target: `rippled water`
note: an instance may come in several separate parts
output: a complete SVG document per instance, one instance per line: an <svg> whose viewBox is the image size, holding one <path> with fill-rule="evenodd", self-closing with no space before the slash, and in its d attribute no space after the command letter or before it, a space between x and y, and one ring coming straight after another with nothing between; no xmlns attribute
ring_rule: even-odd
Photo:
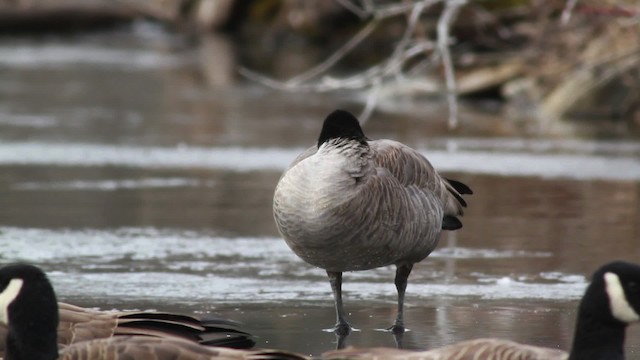
<svg viewBox="0 0 640 360"><path fill-rule="evenodd" d="M146 25L137 25L132 29L92 35L37 39L0 38L0 262L29 261L47 270L62 300L100 308L150 308L200 314L212 312L244 322L248 330L259 335L260 345L318 354L335 346L335 336L322 330L334 324L334 309L325 273L300 261L279 237L271 216L271 199L279 174L301 150L313 143L324 115L336 107L360 109L358 94L284 94L237 80L227 62L233 63L234 55L209 44L201 47ZM405 348L429 348L479 336L498 336L528 343L569 348L577 303L594 268L614 258L640 262L640 142L633 136L593 139L578 133L553 138L521 129L496 114L489 116L479 109L463 108L467 123L460 132L446 132L441 104L419 105L420 114L378 114L364 126L370 138L391 138L406 142L426 154L438 169L474 188L461 231L445 235L435 253L414 268L407 293L407 325L411 330L401 340L379 330L390 325L395 315L395 292L392 267L345 274L345 304L353 324L359 329L347 341L357 346L395 346L398 339ZM629 358L640 358L640 330L633 328L628 337Z"/></svg>

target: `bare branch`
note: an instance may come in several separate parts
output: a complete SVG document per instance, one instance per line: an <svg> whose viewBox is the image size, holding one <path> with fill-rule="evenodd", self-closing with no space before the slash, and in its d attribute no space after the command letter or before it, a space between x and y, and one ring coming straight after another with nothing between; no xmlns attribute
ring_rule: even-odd
<svg viewBox="0 0 640 360"><path fill-rule="evenodd" d="M577 0L567 0L566 4L561 16L561 24L564 25L568 24L569 21L572 15L574 9L577 3Z"/></svg>
<svg viewBox="0 0 640 360"><path fill-rule="evenodd" d="M449 30L452 23L461 7L466 4L466 0L447 0L445 8L437 24L438 42L438 47L443 64L445 73L445 78L447 90L447 99L449 107L449 113L448 124L450 129L455 129L458 125L458 118L457 95L456 84L454 70L449 50Z"/></svg>
<svg viewBox="0 0 640 360"><path fill-rule="evenodd" d="M364 108L359 116L361 123L364 124L370 117L376 107L378 98L378 94L381 86L381 79L377 77L374 81L367 97L367 100Z"/></svg>
<svg viewBox="0 0 640 360"><path fill-rule="evenodd" d="M381 6L374 10L374 17L380 19L391 17L399 15L405 14L411 10L417 5L415 2L409 2L404 4L395 4L391 5ZM435 3L439 2L442 0L436 0L431 2ZM427 2L429 1L420 1L418 4Z"/></svg>
<svg viewBox="0 0 640 360"><path fill-rule="evenodd" d="M239 74L255 82L261 83L266 86L279 90L287 90L289 91L297 87L293 86L289 86L284 82L276 80L258 73L245 67L239 67L238 70Z"/></svg>
<svg viewBox="0 0 640 360"><path fill-rule="evenodd" d="M449 49L449 30L460 8L466 4L466 0L434 0L406 1L399 4L377 5L372 1L364 1L358 6L353 0L338 0L341 5L362 17L373 16L373 18L345 44L324 61L311 69L284 82L275 80L242 67L239 71L243 76L276 89L286 90L323 92L343 89L368 89L367 99L360 118L365 121L376 108L382 88L392 82L402 83L416 91L432 93L437 90L437 86L425 77L414 78L429 66L433 67L436 62L442 61L445 72L447 99L449 106L449 128L456 128L458 121L457 97L455 76ZM377 27L383 18L405 14L407 23L403 33L389 57L380 63L370 67L351 76L340 78L327 75L330 69L367 38ZM426 9L438 3L444 3L444 9L437 24L437 42L430 40L421 24L421 19ZM411 69L406 69L406 64L417 58ZM405 71L409 71L408 77Z"/></svg>
<svg viewBox="0 0 640 360"><path fill-rule="evenodd" d="M372 13L367 11L367 9L360 8L358 5L349 0L336 0L339 4L353 13L361 19L365 19Z"/></svg>
<svg viewBox="0 0 640 360"><path fill-rule="evenodd" d="M404 51L412 35L415 31L416 25L422 13L427 5L427 3L432 1L422 1L414 6L409 17L408 23L404 33L401 39L396 46L390 58L389 63L391 64L398 63L401 58ZM395 66L399 67L400 63Z"/></svg>
<svg viewBox="0 0 640 360"><path fill-rule="evenodd" d="M339 61L354 48L364 40L367 36L371 34L378 24L378 20L375 19L370 22L337 51L324 61L315 67L287 81L288 85L293 86L311 79L325 72Z"/></svg>

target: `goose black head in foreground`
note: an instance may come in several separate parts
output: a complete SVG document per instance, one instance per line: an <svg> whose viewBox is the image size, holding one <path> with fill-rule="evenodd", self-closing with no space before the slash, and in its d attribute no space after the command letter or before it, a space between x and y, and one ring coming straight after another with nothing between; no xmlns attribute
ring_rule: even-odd
<svg viewBox="0 0 640 360"><path fill-rule="evenodd" d="M625 332L627 325L640 321L640 266L625 262L613 262L603 266L594 273L592 280L581 301L578 311L573 343L570 353L554 349L525 345L506 340L496 339L479 339L461 342L442 348L421 352L384 348L360 349L354 348L334 351L323 354L323 359L332 360L342 359L361 360L383 359L402 360L445 360L449 359L466 360L480 360L484 359L501 360L620 360L624 360L624 348Z"/></svg>
<svg viewBox="0 0 640 360"><path fill-rule="evenodd" d="M459 219L466 204L461 195L473 193L469 187L459 182L441 177L426 158L416 150L393 140L370 140L366 138L356 118L346 111L336 110L325 119L317 144L299 155L281 177L275 190L273 208L276 225L289 247L303 260L327 271L334 296L337 316L336 333L347 334L351 328L345 317L341 295L342 273L346 271L366 270L389 265L397 265L395 282L398 293L398 310L395 324L389 329L397 333L403 332L403 305L407 280L414 264L426 258L437 245L441 230L455 230L463 227Z"/></svg>
<svg viewBox="0 0 640 360"><path fill-rule="evenodd" d="M208 346L177 336L173 336L167 333L157 336L165 327L160 324L155 335L151 331L155 323L146 328L138 323L129 334L143 333L147 335L113 336L86 341L75 341L58 351L58 335L59 311L54 290L46 276L39 268L26 264L13 264L0 268L0 323L7 326L5 360L52 360L56 359L77 360L83 359L102 360L191 360L226 359L305 359L299 355L273 350L242 350L219 347Z"/></svg>

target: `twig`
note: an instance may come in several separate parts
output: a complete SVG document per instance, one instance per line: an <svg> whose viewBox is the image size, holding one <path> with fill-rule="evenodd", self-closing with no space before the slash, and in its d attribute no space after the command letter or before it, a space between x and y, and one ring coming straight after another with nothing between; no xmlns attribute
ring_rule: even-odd
<svg viewBox="0 0 640 360"><path fill-rule="evenodd" d="M238 69L239 74L251 80L256 82L261 83L266 86L279 90L292 90L293 86L288 86L287 83L281 81L275 80L271 78L258 73L245 67L240 66Z"/></svg>
<svg viewBox="0 0 640 360"><path fill-rule="evenodd" d="M449 49L449 30L452 23L461 7L466 4L466 0L447 0L445 8L439 19L437 26L438 42L439 51L444 67L447 92L447 100L449 107L449 113L448 124L450 129L455 129L458 125L457 89L455 78L454 70Z"/></svg>
<svg viewBox="0 0 640 360"><path fill-rule="evenodd" d="M381 6L374 10L374 17L380 19L391 17L404 14L413 9L416 5L416 3L411 2L406 4L396 4L384 6ZM442 0L438 0L434 2L439 2ZM419 3L423 3L426 1L422 1Z"/></svg>
<svg viewBox="0 0 640 360"><path fill-rule="evenodd" d="M288 85L293 86L309 80L324 72L325 72L339 61L350 51L363 41L367 36L371 34L378 24L378 20L375 19L370 22L345 44L337 51L324 61L315 67L287 81Z"/></svg>
<svg viewBox="0 0 640 360"><path fill-rule="evenodd" d="M577 0L567 0L566 4L563 10L561 17L561 24L564 25L568 24L569 21L572 15L574 9L577 3Z"/></svg>
<svg viewBox="0 0 640 360"><path fill-rule="evenodd" d="M359 118L363 125L370 117L376 107L378 98L378 93L380 89L381 85L381 79L376 77L369 92L365 106L360 115Z"/></svg>
<svg viewBox="0 0 640 360"><path fill-rule="evenodd" d="M336 0L339 4L353 13L361 19L364 19L368 17L371 13L364 8L361 8L356 4L349 0Z"/></svg>
<svg viewBox="0 0 640 360"><path fill-rule="evenodd" d="M362 17L373 16L371 20L346 43L324 61L311 69L284 82L275 80L245 68L240 68L240 72L243 76L276 89L285 90L326 92L341 89L368 89L367 99L360 118L365 122L376 108L380 91L383 86L392 81L405 82L409 79L404 72L409 70L409 77L414 76L417 70L432 65L438 60L442 61L445 72L447 99L449 107L449 116L448 123L450 128L457 128L458 120L457 94L454 70L449 49L449 30L460 8L467 3L467 0L435 0L407 1L403 3L382 6L374 5L374 1L363 1L359 6L351 0L338 0L340 4ZM377 27L383 18L399 15L405 14L407 23L404 32L396 44L391 55L385 60L354 75L342 78L338 78L326 75L330 69L371 34ZM438 3L444 3L444 9L437 23L437 44L424 36L424 30L420 25L420 20L426 8ZM412 81L412 87L420 91L434 91L433 87L419 81ZM405 69L406 64L414 58L420 59L411 69Z"/></svg>
<svg viewBox="0 0 640 360"><path fill-rule="evenodd" d="M396 46L390 58L389 62L391 67L399 67L401 61L397 61L401 58L403 52L416 28L416 25L422 13L427 5L427 3L432 1L422 1L413 7L410 15L408 21L407 26L404 33L402 37Z"/></svg>

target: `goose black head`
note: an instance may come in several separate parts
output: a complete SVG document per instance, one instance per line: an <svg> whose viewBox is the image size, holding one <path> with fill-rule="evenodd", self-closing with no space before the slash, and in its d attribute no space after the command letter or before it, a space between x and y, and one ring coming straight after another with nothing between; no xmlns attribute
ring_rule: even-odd
<svg viewBox="0 0 640 360"><path fill-rule="evenodd" d="M605 323L621 323L625 326L632 323L640 321L640 266L635 264L619 261L606 264L594 273L591 284L587 290L583 300L580 306L580 310L587 312L591 317L598 318Z"/></svg>
<svg viewBox="0 0 640 360"><path fill-rule="evenodd" d="M44 273L37 267L26 264L13 264L0 268L0 321L8 327L6 346L6 359L57 359L57 340L58 312L56 296L51 284Z"/></svg>
<svg viewBox="0 0 640 360"><path fill-rule="evenodd" d="M366 142L367 138L366 138L358 121L355 116L348 112L343 110L335 110L325 118L323 125L317 144L319 148L326 141L336 138L342 138L356 140L362 143Z"/></svg>

